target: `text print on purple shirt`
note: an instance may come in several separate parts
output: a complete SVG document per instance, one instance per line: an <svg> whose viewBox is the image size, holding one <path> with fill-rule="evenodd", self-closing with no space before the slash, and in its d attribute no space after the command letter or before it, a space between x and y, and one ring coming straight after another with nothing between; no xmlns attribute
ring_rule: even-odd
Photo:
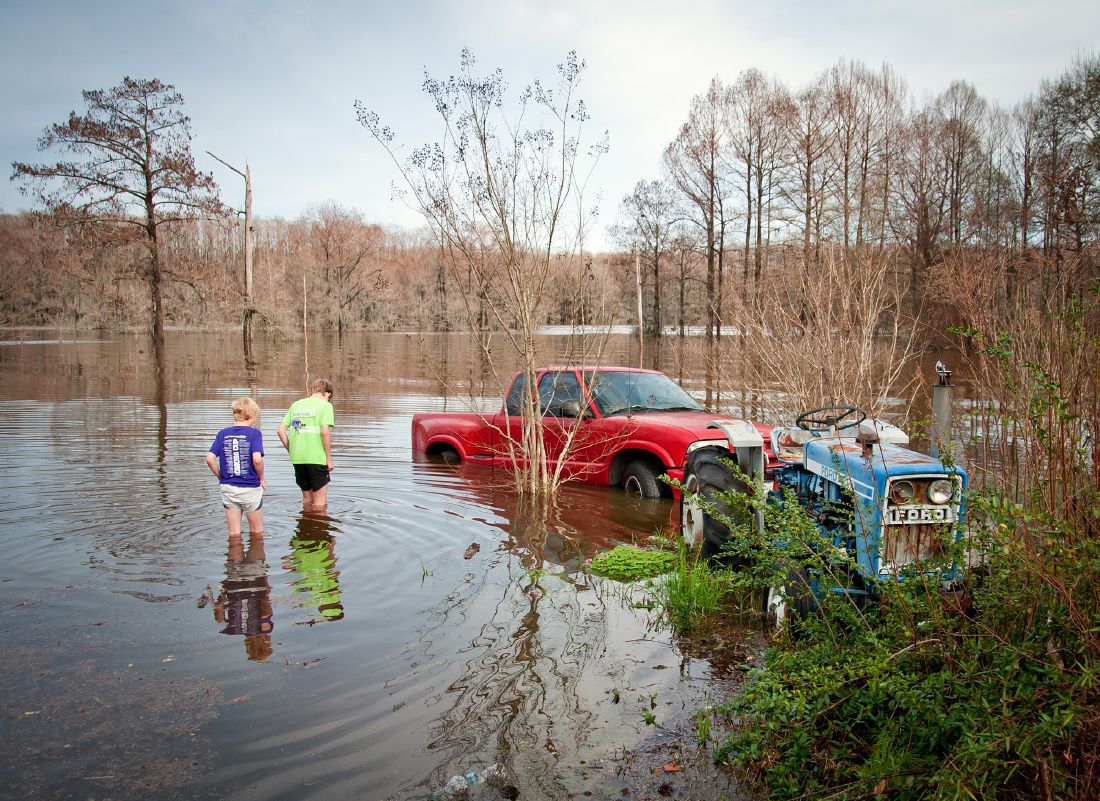
<svg viewBox="0 0 1100 801"><path fill-rule="evenodd" d="M252 453L264 454L261 431L249 426L233 426L220 431L209 450L218 457L222 484L244 487L259 487L260 481L253 466Z"/></svg>

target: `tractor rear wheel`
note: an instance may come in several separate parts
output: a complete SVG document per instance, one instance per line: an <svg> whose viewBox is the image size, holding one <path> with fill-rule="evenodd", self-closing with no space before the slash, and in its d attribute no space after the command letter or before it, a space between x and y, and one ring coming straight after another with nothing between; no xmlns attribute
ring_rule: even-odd
<svg viewBox="0 0 1100 801"><path fill-rule="evenodd" d="M747 486L722 459L730 458L730 451L719 448L702 448L692 453L685 468L683 484L686 491L681 500L681 533L688 546L700 545L702 553L706 558L714 558L720 555L722 548L730 539L730 531L726 523L711 514L699 500L707 502L717 512L727 517L733 515L732 522L739 524L749 522L747 509L733 510L718 497L727 490L748 491Z"/></svg>

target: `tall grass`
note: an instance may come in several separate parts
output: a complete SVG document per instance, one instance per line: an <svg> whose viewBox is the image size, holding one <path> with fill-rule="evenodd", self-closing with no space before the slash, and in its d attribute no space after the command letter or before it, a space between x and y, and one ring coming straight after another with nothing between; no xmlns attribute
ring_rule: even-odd
<svg viewBox="0 0 1100 801"><path fill-rule="evenodd" d="M703 618L719 609L732 587L730 577L726 571L712 567L707 561L681 543L672 570L657 586L656 595L674 631L681 633L689 632Z"/></svg>

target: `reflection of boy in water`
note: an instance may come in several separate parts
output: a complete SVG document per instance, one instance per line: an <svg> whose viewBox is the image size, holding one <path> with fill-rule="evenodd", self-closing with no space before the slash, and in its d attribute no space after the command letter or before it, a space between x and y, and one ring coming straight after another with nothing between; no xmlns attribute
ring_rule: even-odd
<svg viewBox="0 0 1100 801"><path fill-rule="evenodd" d="M299 518L297 530L290 543L291 552L283 558L283 568L299 574L293 582L293 591L312 595L309 605L316 604L323 621L333 621L342 619L344 614L339 583L339 572L335 569L336 558L334 552L335 538L330 532L334 531L333 519L323 513L305 511Z"/></svg>
<svg viewBox="0 0 1100 801"><path fill-rule="evenodd" d="M220 633L245 636L245 649L249 660L263 661L272 655L271 634L273 627L273 611L270 598L271 588L268 580L263 539L261 535L250 537L249 549L245 552L240 538L230 539L227 557L226 576L214 606L214 616L216 621L225 625Z"/></svg>

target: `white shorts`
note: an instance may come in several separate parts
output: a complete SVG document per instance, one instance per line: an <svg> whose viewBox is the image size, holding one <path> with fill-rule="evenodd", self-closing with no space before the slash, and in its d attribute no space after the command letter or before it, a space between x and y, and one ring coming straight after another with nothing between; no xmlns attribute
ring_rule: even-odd
<svg viewBox="0 0 1100 801"><path fill-rule="evenodd" d="M236 509L245 514L249 514L258 510L262 507L263 487L243 487L227 484L221 484L220 488L223 507L227 509Z"/></svg>

